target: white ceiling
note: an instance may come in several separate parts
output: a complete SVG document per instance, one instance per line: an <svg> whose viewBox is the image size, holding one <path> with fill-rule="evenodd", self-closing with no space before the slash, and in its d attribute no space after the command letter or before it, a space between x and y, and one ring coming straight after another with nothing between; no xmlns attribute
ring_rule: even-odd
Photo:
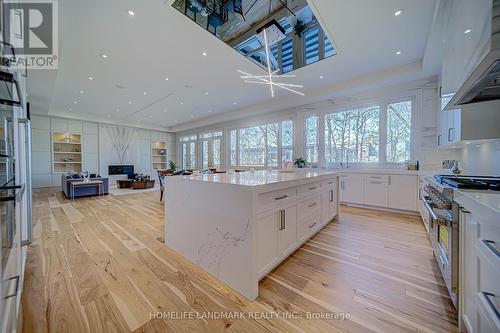
<svg viewBox="0 0 500 333"><path fill-rule="evenodd" d="M212 123L231 116L244 116L246 112L266 112L309 103L328 98L329 92L347 82L361 82L363 77L385 77L385 81L411 80L436 73L437 69L421 67L437 0L387 0L381 1L359 0L308 0L338 50L338 55L295 71L297 78L289 81L303 84L307 96L303 97L281 91L273 100L270 96L269 88L246 84L239 78L238 69L256 73L263 70L170 7L170 0L67 0L59 2L59 23L60 65L58 71L31 72L28 87L33 112L60 116L120 123L152 128L162 128L176 131ZM398 17L393 16L396 10L404 11ZM136 13L132 18L128 13L129 9ZM101 57L102 53L109 56L105 59Z"/></svg>

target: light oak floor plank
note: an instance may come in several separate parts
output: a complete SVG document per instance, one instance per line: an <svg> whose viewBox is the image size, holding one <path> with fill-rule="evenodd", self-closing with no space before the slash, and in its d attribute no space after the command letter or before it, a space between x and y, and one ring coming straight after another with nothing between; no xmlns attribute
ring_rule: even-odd
<svg viewBox="0 0 500 333"><path fill-rule="evenodd" d="M72 202L55 189L34 190L33 199L34 242L29 248L22 301L24 332L324 332L457 332L457 314L447 293L421 220L415 216L342 206L340 219L329 224L260 282L258 299L252 303L163 244L164 220L164 206L159 201L159 192L150 192L127 195L81 198ZM163 316L173 313L184 318L153 317L157 311ZM348 315L347 319L332 318L333 313ZM217 315L225 314L226 318L213 318Z"/></svg>

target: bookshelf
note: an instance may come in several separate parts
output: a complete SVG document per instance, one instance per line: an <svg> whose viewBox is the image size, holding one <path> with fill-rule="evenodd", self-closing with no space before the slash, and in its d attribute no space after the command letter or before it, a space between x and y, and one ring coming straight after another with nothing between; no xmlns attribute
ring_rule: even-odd
<svg viewBox="0 0 500 333"><path fill-rule="evenodd" d="M166 169L167 167L167 163L166 142L164 141L153 141L151 147L151 153L152 169L155 170L162 169Z"/></svg>
<svg viewBox="0 0 500 333"><path fill-rule="evenodd" d="M55 131L52 135L52 169L53 173L64 173L71 172L78 173L82 171L82 153L81 134L59 133Z"/></svg>

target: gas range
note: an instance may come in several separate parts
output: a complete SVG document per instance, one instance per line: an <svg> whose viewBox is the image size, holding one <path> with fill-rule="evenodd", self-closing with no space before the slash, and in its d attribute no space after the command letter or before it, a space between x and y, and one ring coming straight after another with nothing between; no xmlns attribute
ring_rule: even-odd
<svg viewBox="0 0 500 333"><path fill-rule="evenodd" d="M461 175L457 176L453 175L436 175L434 178L442 185L449 186L453 188L464 189L489 190L500 191L500 177L469 176Z"/></svg>

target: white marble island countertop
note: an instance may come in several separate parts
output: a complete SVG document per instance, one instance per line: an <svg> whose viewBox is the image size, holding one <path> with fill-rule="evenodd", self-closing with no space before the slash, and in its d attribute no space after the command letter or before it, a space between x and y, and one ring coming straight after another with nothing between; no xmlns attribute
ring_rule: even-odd
<svg viewBox="0 0 500 333"><path fill-rule="evenodd" d="M239 172L232 173L206 174L176 177L184 180L198 181L212 183L217 183L252 187L256 189L269 188L275 189L278 187L286 186L290 183L296 184L307 183L312 181L321 180L341 173L341 170L312 170L314 169L298 170L296 169L292 172L282 172L275 170L270 171L266 170Z"/></svg>

